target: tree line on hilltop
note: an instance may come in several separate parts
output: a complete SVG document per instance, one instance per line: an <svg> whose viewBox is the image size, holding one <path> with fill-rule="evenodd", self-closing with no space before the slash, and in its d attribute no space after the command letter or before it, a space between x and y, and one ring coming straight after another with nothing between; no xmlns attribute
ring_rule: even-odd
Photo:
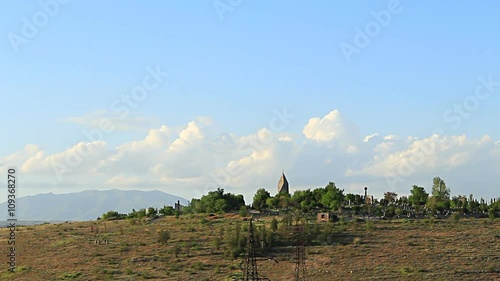
<svg viewBox="0 0 500 281"><path fill-rule="evenodd" d="M474 198L472 194L468 196L460 195L451 197L451 190L440 177L434 177L431 193L427 193L424 187L413 185L409 196L400 196L396 193L389 191L384 193L384 197L379 199L351 193L346 194L331 181L324 188L297 190L291 195L287 193L281 193L273 196L264 188L257 189L251 207L255 210L263 212L280 211L287 211L304 213L321 212L350 212L357 215L367 215L385 217L403 216L416 217L430 215L441 215L453 213L466 214L495 217L500 217L500 198L487 200ZM223 213L238 212L242 215L248 215L248 210L243 195L239 194L225 193L224 189L218 188L212 191L198 199L194 197L188 206L183 206L182 213L192 214L201 213ZM180 211L166 205L159 209L152 207L146 209L134 210L128 214L121 214L115 211L110 211L102 215L99 219L124 219L165 216L180 216Z"/></svg>
<svg viewBox="0 0 500 281"><path fill-rule="evenodd" d="M265 188L258 189L254 196L252 207L260 211L281 210L288 209L305 213L317 211L351 211L356 214L365 215L372 215L388 217L405 215L410 216L435 215L446 214L453 212L464 214L488 214L497 218L500 214L500 201L496 199L487 200L474 198L472 194L468 196L462 195L451 197L451 190L440 177L434 177L430 195L422 186L413 185L409 196L400 196L396 193L389 191L384 193L384 197L379 199L351 193L346 194L332 182L323 188L300 190L295 191L293 195L279 194L273 197Z"/></svg>

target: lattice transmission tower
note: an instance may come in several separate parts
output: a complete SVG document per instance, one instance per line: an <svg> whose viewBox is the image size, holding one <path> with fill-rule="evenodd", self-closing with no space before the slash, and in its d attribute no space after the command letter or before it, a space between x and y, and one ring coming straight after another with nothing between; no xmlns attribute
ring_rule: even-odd
<svg viewBox="0 0 500 281"><path fill-rule="evenodd" d="M245 256L245 260L243 276L243 281L255 281L260 280L258 276L258 271L257 267L256 254L255 240L253 224L250 218L249 234L247 242L247 246Z"/></svg>
<svg viewBox="0 0 500 281"><path fill-rule="evenodd" d="M296 257L295 255L296 263L295 270L294 281L304 281L308 280L307 278L306 255L306 236L305 232L304 225L296 225L295 228L295 239L296 243L295 250Z"/></svg>

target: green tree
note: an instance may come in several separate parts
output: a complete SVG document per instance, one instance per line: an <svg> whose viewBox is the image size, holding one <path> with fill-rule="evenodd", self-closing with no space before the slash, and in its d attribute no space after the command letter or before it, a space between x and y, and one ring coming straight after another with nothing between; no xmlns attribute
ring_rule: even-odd
<svg viewBox="0 0 500 281"><path fill-rule="evenodd" d="M437 197L432 196L430 197L429 197L427 202L427 206L431 211L433 213L439 212L443 213L444 211L449 209L450 205L450 201L449 200L445 200L439 201Z"/></svg>
<svg viewBox="0 0 500 281"><path fill-rule="evenodd" d="M425 190L424 188L416 185L413 185L413 187L411 191L411 195L409 197L409 201L414 207L421 206L425 205L427 201L429 195Z"/></svg>
<svg viewBox="0 0 500 281"><path fill-rule="evenodd" d="M428 197L428 199L426 203L427 208L432 212L430 213L436 213L437 209L437 199L435 197L431 196L432 197Z"/></svg>
<svg viewBox="0 0 500 281"><path fill-rule="evenodd" d="M239 213L240 216L243 217L248 217L249 215L250 214L248 209L247 206L241 206Z"/></svg>
<svg viewBox="0 0 500 281"><path fill-rule="evenodd" d="M175 211L177 211L171 206L165 206L159 210L159 213L164 216L171 216L175 215Z"/></svg>
<svg viewBox="0 0 500 281"><path fill-rule="evenodd" d="M317 188L312 191L313 195L313 205L315 208L324 209L325 209L325 207L322 203L322 198L325 192L326 192L325 188Z"/></svg>
<svg viewBox="0 0 500 281"><path fill-rule="evenodd" d="M314 208L316 204L314 198L313 192L309 189L305 190L299 190L295 191L291 198L291 200L290 204L291 204L293 208L306 213L313 209Z"/></svg>
<svg viewBox="0 0 500 281"><path fill-rule="evenodd" d="M268 208L276 210L277 209L279 209L279 203L280 201L278 196L273 196L275 197L271 197L266 200L266 204L268 207Z"/></svg>
<svg viewBox="0 0 500 281"><path fill-rule="evenodd" d="M473 213L477 213L479 206L478 202L474 198L473 194L471 194L470 193L468 202L467 207L468 212Z"/></svg>
<svg viewBox="0 0 500 281"><path fill-rule="evenodd" d="M278 220L276 218L273 218L272 222L271 220L271 230L273 233L277 231L278 227Z"/></svg>
<svg viewBox="0 0 500 281"><path fill-rule="evenodd" d="M442 201L438 201L437 204L437 210L443 213L444 211L449 210L450 206L450 200L444 200Z"/></svg>
<svg viewBox="0 0 500 281"><path fill-rule="evenodd" d="M385 205L388 205L393 203L396 202L398 194L394 192L389 192L391 191L384 193L384 201Z"/></svg>
<svg viewBox="0 0 500 281"><path fill-rule="evenodd" d="M244 206L246 205L242 194L236 195L229 193L224 193L224 189L218 188L216 191L211 191L200 199L192 199L190 204L185 210L190 213L224 213L234 211L239 211L243 205Z"/></svg>
<svg viewBox="0 0 500 281"><path fill-rule="evenodd" d="M127 215L127 218L131 219L132 218L136 218L137 216L137 211L134 209L132 209L132 212Z"/></svg>
<svg viewBox="0 0 500 281"><path fill-rule="evenodd" d="M135 217L141 219L145 217L146 217L146 210L147 209L143 208L138 211L136 211L136 213Z"/></svg>
<svg viewBox="0 0 500 281"><path fill-rule="evenodd" d="M489 205L488 207L487 201L485 201L482 197L481 199L479 208L481 212L481 213L485 214L488 213Z"/></svg>
<svg viewBox="0 0 500 281"><path fill-rule="evenodd" d="M450 207L455 210L460 212L463 213L467 212L467 200L466 196L461 195L453 197L450 201Z"/></svg>
<svg viewBox="0 0 500 281"><path fill-rule="evenodd" d="M148 217L153 218L156 216L157 216L158 212L158 210L157 209L153 207L149 207L147 210L147 213Z"/></svg>
<svg viewBox="0 0 500 281"><path fill-rule="evenodd" d="M432 207L433 205L434 209L440 212L444 212L444 211L449 209L450 205L450 190L446 185L445 181L443 180L439 177L435 177L433 180L432 194L432 198L435 198L434 202L432 202Z"/></svg>
<svg viewBox="0 0 500 281"><path fill-rule="evenodd" d="M284 210L288 209L290 205L291 197L289 194L285 193L282 193L277 195L278 199L278 205L279 209Z"/></svg>
<svg viewBox="0 0 500 281"><path fill-rule="evenodd" d="M356 196L354 194L350 193L348 193L347 195L346 193L345 199L346 203L350 205L352 204L356 204Z"/></svg>
<svg viewBox="0 0 500 281"><path fill-rule="evenodd" d="M488 210L489 218L492 219L496 218L500 216L500 200L499 200L494 203L492 203L489 207L489 212Z"/></svg>
<svg viewBox="0 0 500 281"><path fill-rule="evenodd" d="M220 198L215 200L213 205L211 206L206 206L206 210L209 210L209 212L213 212L224 213L230 210L228 202L224 198Z"/></svg>
<svg viewBox="0 0 500 281"><path fill-rule="evenodd" d="M106 220L115 220L124 219L128 216L125 214L121 214L116 211L109 211L107 212L101 216L101 219Z"/></svg>
<svg viewBox="0 0 500 281"><path fill-rule="evenodd" d="M268 209L269 207L267 204L267 200L272 197L271 196L270 193L263 188L259 188L261 189L258 189L253 198L253 200L252 207L257 210L260 211L262 211Z"/></svg>
<svg viewBox="0 0 500 281"><path fill-rule="evenodd" d="M433 179L432 196L436 198L438 202L440 201L444 201L449 200L450 194L451 192L449 188L448 189L444 180L443 181L440 177L436 177Z"/></svg>
<svg viewBox="0 0 500 281"><path fill-rule="evenodd" d="M229 231L228 235L227 244L227 248L226 255L234 259L236 259L240 254L244 252L245 247L246 243L246 235L242 234L242 226L239 222L235 224L234 228Z"/></svg>
<svg viewBox="0 0 500 281"><path fill-rule="evenodd" d="M336 183L330 182L329 183L323 190L320 203L326 208L330 210L335 210L339 209L342 205L344 198L343 190L338 189L335 184Z"/></svg>

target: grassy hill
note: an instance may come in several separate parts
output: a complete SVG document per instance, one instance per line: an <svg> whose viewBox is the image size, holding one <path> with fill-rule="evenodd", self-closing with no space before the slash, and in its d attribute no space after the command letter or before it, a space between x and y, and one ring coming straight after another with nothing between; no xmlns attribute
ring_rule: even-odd
<svg viewBox="0 0 500 281"><path fill-rule="evenodd" d="M233 259L227 255L230 236L237 224L248 225L238 215L206 216L187 216L162 218L152 221L127 220L119 221L93 221L19 227L17 233L17 273L8 273L6 263L8 229L2 228L0 232L1 253L3 257L0 280L230 280L241 273L240 266L243 258ZM426 219L422 220L406 220L334 223L317 227L330 229L328 237L307 248L307 269L311 280L494 280L500 276L500 221L483 219L441 220ZM259 274L272 280L294 280L293 247L284 244L278 245L258 260ZM157 243L160 230L167 230L171 236L166 244ZM257 220L256 225L265 225L270 232L270 217ZM278 230L281 236L287 233L283 223ZM218 237L222 238L219 250L216 242ZM102 244L95 244L98 239Z"/></svg>

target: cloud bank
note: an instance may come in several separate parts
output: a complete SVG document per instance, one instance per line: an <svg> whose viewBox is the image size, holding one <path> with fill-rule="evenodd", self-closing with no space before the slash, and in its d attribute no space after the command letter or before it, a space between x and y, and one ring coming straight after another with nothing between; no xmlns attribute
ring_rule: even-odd
<svg viewBox="0 0 500 281"><path fill-rule="evenodd" d="M230 192L244 194L248 203L258 187L266 187L273 195L281 172L284 168L291 185L291 190L321 187L332 181L348 192L361 193L364 186L368 186L370 193L379 196L388 190L407 195L413 184L423 185L429 192L433 176L441 176L451 188L453 195L472 193L485 198L498 197L497 179L500 174L500 140L493 140L487 134L477 139L469 138L465 135L442 135L434 134L421 139L409 136L371 134L366 136L360 135L358 127L352 123L336 109L323 116L310 118L303 128L302 133L287 132L285 128L277 126L264 127L251 134L243 135L216 132L213 120L207 117L197 118L179 129L165 125L147 130L143 138L112 147L104 139L99 141L83 141L57 153L49 154L36 144L27 144L23 150L0 158L0 166L4 169L13 165L19 168L29 187L45 193L44 187L50 186L62 192L69 187L89 187L135 189L158 189L187 198L198 197L218 187L224 188ZM81 121L88 125L97 122Z"/></svg>

